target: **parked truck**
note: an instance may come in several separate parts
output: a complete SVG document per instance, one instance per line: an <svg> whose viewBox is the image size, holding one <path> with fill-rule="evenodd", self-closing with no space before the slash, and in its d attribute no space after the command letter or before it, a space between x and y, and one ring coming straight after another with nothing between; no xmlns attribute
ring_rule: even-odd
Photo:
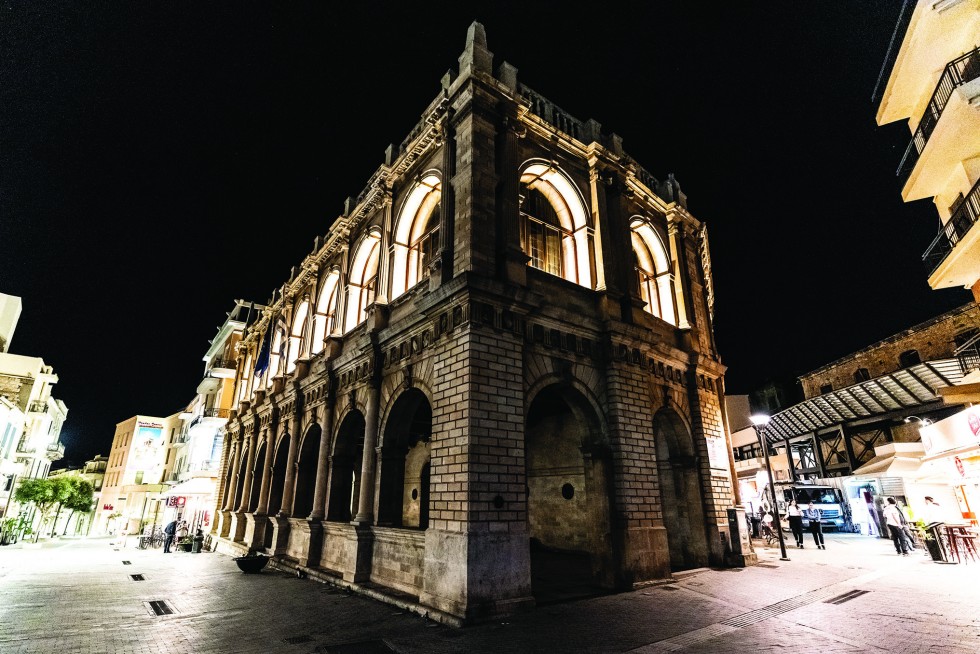
<svg viewBox="0 0 980 654"><path fill-rule="evenodd" d="M800 482L777 482L776 487L779 500L778 507L781 517L785 518L787 505L794 499L801 509L806 509L809 503L813 502L815 507L821 511L821 523L824 530L831 529L843 532L850 521L842 493L837 487L827 485L811 484ZM804 515L803 522L804 529L809 528L809 521ZM769 499L770 495L767 483L765 495Z"/></svg>

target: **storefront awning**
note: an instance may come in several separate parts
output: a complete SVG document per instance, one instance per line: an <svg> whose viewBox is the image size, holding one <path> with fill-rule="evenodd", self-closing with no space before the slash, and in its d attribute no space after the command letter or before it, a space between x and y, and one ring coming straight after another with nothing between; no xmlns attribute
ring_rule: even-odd
<svg viewBox="0 0 980 654"><path fill-rule="evenodd" d="M174 486L163 495L164 497L175 496L204 495L214 494L216 485L214 479L207 477L197 477L181 483Z"/></svg>
<svg viewBox="0 0 980 654"><path fill-rule="evenodd" d="M949 358L925 362L808 399L772 416L765 429L767 440L771 443L816 432L852 421L884 416L890 413L910 410L941 401L937 390L958 384L964 375L958 358Z"/></svg>
<svg viewBox="0 0 980 654"><path fill-rule="evenodd" d="M924 454L920 443L891 443L875 448L876 456L866 463L853 471L853 477L865 479L870 478L887 477L917 478L923 475L921 458Z"/></svg>

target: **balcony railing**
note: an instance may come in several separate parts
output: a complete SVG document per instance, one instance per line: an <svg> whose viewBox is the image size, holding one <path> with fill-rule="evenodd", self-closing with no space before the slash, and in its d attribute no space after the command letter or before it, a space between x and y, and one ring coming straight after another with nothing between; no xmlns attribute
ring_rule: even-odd
<svg viewBox="0 0 980 654"><path fill-rule="evenodd" d="M980 179L966 196L922 256L927 271L927 275L931 275L947 257L957 244L970 230L980 215Z"/></svg>
<svg viewBox="0 0 980 654"><path fill-rule="evenodd" d="M237 364L236 360L232 359L226 359L216 358L211 361L210 369L219 368L235 370L237 368Z"/></svg>
<svg viewBox="0 0 980 654"><path fill-rule="evenodd" d="M223 418L225 419L230 418L230 409L210 408L203 411L203 416L209 418Z"/></svg>
<svg viewBox="0 0 980 654"><path fill-rule="evenodd" d="M46 448L45 456L52 461L63 459L65 447L63 443L57 443L49 444Z"/></svg>
<svg viewBox="0 0 980 654"><path fill-rule="evenodd" d="M30 404L28 408L28 413L47 413L47 403L43 401L35 401Z"/></svg>
<svg viewBox="0 0 980 654"><path fill-rule="evenodd" d="M980 76L980 47L961 56L947 64L921 119L896 173L904 183L910 175L935 128L945 107L956 88Z"/></svg>

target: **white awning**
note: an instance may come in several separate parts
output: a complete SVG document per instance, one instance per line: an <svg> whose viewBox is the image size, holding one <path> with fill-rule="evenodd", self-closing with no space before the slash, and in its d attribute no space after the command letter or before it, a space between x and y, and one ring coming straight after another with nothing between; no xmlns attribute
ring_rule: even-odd
<svg viewBox="0 0 980 654"><path fill-rule="evenodd" d="M174 496L205 495L209 495L214 493L216 487L215 480L209 477L197 477L176 485L162 495L165 497Z"/></svg>
<svg viewBox="0 0 980 654"><path fill-rule="evenodd" d="M927 474L922 468L922 457L924 453L921 443L890 443L875 448L875 457L853 471L852 475L856 478L896 477L911 478L918 478Z"/></svg>

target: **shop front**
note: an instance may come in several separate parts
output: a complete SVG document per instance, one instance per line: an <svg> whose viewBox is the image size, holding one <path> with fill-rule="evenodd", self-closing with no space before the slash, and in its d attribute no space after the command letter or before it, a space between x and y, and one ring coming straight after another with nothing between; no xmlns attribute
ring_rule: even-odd
<svg viewBox="0 0 980 654"><path fill-rule="evenodd" d="M945 419L921 428L920 432L925 452L922 462L932 477L942 479L948 487L948 506L942 509L946 522L962 522L978 526L977 512L980 505L980 406L971 406ZM944 503L939 501L941 508Z"/></svg>

